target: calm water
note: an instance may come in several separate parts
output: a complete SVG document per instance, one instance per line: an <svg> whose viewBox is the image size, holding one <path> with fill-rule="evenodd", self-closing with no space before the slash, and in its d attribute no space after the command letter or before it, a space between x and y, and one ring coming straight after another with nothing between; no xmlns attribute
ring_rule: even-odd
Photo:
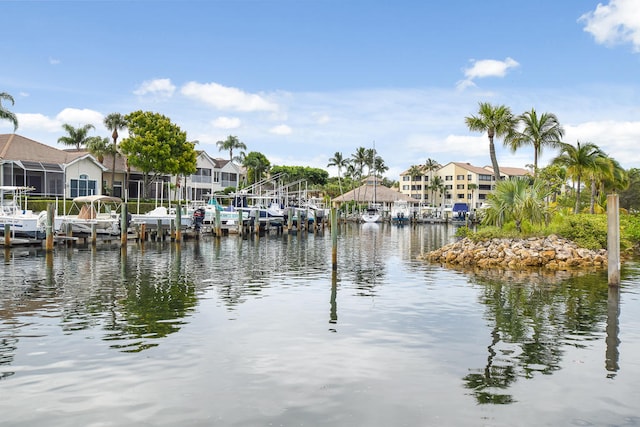
<svg viewBox="0 0 640 427"><path fill-rule="evenodd" d="M417 255L450 241L454 230L438 225L398 227L370 224L345 227L339 236L338 272L331 274L331 235L265 236L256 241L233 237L195 242L130 244L125 253L119 247L57 248L52 257L30 249L5 251L0 286L0 425L12 426L592 426L640 425L640 264L625 263L620 293L609 291L605 272L576 275L518 275L494 271L455 271L415 260Z"/></svg>

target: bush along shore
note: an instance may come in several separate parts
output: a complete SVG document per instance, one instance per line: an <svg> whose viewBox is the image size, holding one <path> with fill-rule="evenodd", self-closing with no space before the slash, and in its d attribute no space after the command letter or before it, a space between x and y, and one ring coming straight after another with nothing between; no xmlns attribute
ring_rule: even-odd
<svg viewBox="0 0 640 427"><path fill-rule="evenodd" d="M555 235L544 237L533 237L524 239L504 238L496 238L475 242L467 237L425 254L420 255L419 258L432 262L465 266L490 267L498 267L512 269L541 267L552 270L567 270L588 267L594 267L598 268L607 266L607 253L606 249L592 250L578 247L576 243L559 237Z"/></svg>

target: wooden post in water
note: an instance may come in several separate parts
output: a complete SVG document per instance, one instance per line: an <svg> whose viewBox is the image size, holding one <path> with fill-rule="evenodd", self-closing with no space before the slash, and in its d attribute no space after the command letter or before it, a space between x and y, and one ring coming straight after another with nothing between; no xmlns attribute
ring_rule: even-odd
<svg viewBox="0 0 640 427"><path fill-rule="evenodd" d="M287 224L287 232L289 233L292 231L293 225L294 208L292 207L288 207Z"/></svg>
<svg viewBox="0 0 640 427"><path fill-rule="evenodd" d="M48 253L53 250L54 241L53 236L54 232L53 228L55 211L54 210L54 206L51 202L47 206L47 214L45 230L46 236L45 245L45 249Z"/></svg>
<svg viewBox="0 0 640 427"><path fill-rule="evenodd" d="M608 268L608 284L611 286L618 286L620 283L620 236L619 213L619 198L618 194L609 194L607 197L607 234Z"/></svg>
<svg viewBox="0 0 640 427"><path fill-rule="evenodd" d="M158 219L157 222L156 226L157 228L156 237L156 241L158 241L159 242L164 240L164 232L162 224L162 219Z"/></svg>
<svg viewBox="0 0 640 427"><path fill-rule="evenodd" d="M97 224L93 223L92 225L91 223L91 243L94 247L96 245L97 241Z"/></svg>
<svg viewBox="0 0 640 427"><path fill-rule="evenodd" d="M217 238L220 238L222 235L221 216L220 212L216 207L215 212L215 233Z"/></svg>
<svg viewBox="0 0 640 427"><path fill-rule="evenodd" d="M338 238L337 215L337 211L335 207L331 208L331 226L332 248L332 269L337 271L337 244Z"/></svg>
<svg viewBox="0 0 640 427"><path fill-rule="evenodd" d="M67 246L71 247L72 245L73 247L73 227L72 223L68 222L66 225L65 233L66 235L69 239L67 242Z"/></svg>
<svg viewBox="0 0 640 427"><path fill-rule="evenodd" d="M6 223L4 225L4 244L5 248L8 248L10 246L11 236L11 231L10 224Z"/></svg>
<svg viewBox="0 0 640 427"><path fill-rule="evenodd" d="M144 223L140 224L140 241L143 242L146 240L146 223L142 222Z"/></svg>
<svg viewBox="0 0 640 427"><path fill-rule="evenodd" d="M126 246L127 242L128 228L128 213L127 204L123 202L121 209L120 229L121 231L121 244L122 246Z"/></svg>
<svg viewBox="0 0 640 427"><path fill-rule="evenodd" d="M257 209L256 208L253 212L255 213L254 220L254 232L256 236L259 236L260 220L260 211Z"/></svg>
<svg viewBox="0 0 640 427"><path fill-rule="evenodd" d="M241 238L243 235L244 227L243 216L243 212L242 210L238 210L238 233L240 236Z"/></svg>
<svg viewBox="0 0 640 427"><path fill-rule="evenodd" d="M178 203L176 211L176 236L175 241L180 243L181 239L181 226L182 222L181 215L181 207L180 203Z"/></svg>

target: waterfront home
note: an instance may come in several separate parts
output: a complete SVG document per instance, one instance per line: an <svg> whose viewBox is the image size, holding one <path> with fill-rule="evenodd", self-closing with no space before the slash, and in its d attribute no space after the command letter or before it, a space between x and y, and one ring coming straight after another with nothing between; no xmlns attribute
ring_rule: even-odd
<svg viewBox="0 0 640 427"><path fill-rule="evenodd" d="M30 195L49 197L73 198L81 196L102 194L102 173L108 169L89 153L81 151L63 151L16 134L0 134L0 186L21 186L34 188Z"/></svg>

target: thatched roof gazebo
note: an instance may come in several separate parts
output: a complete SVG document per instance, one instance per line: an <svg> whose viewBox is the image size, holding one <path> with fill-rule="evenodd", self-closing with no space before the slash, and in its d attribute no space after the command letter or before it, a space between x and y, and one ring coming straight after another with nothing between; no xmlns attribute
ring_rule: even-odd
<svg viewBox="0 0 640 427"><path fill-rule="evenodd" d="M379 184L379 179L376 183L373 178L369 178L363 185L332 199L332 205L338 209L342 203L357 201L357 203L368 204L377 203L383 207L383 211L388 211L395 201L399 200L414 204L418 202L415 199L383 185Z"/></svg>

